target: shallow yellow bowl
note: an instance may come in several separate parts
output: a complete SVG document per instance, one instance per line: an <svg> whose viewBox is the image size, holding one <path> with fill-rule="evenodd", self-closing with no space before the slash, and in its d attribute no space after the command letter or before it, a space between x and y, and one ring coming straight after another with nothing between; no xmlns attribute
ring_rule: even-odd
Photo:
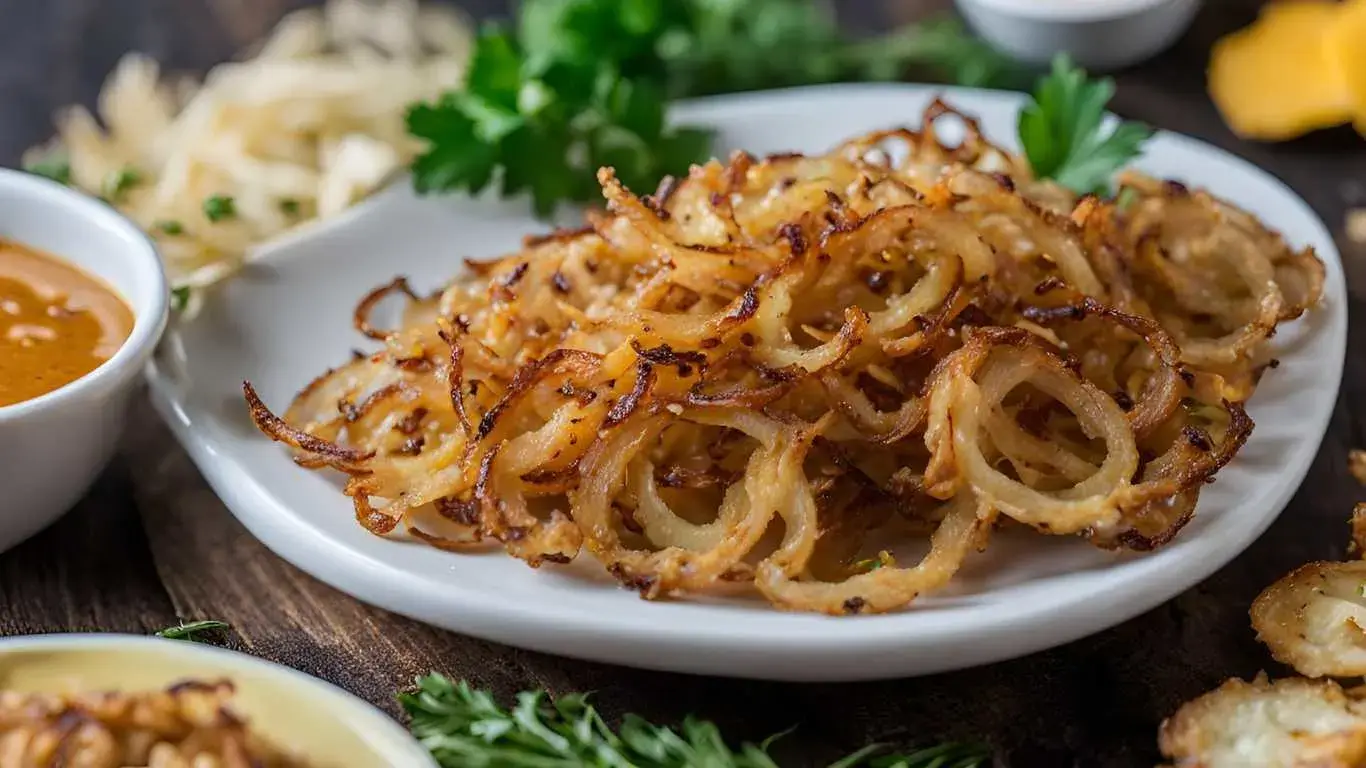
<svg viewBox="0 0 1366 768"><path fill-rule="evenodd" d="M129 692L161 689L180 681L230 679L236 688L231 707L248 721L254 732L309 763L310 768L437 768L432 758L399 724L369 704L329 684L295 670L232 651L196 643L133 635L101 634L31 636L0 640L0 689L27 693L78 690L114 690Z"/></svg>

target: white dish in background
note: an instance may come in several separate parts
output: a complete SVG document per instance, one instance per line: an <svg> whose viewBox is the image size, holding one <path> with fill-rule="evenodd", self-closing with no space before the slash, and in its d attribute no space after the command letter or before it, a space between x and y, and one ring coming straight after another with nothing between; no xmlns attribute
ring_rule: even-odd
<svg viewBox="0 0 1366 768"><path fill-rule="evenodd" d="M1138 166L1155 175L1179 178L1234 200L1285 233L1292 243L1314 245L1328 266L1325 305L1283 329L1274 342L1284 364L1267 375L1249 407L1258 427L1242 453L1205 490L1194 520L1170 546L1143 556L1102 552L1078 539L1000 536L985 555L973 557L951 589L898 614L838 618L776 611L760 601L735 598L646 602L615 584L584 556L572 566L533 569L502 553L460 555L375 536L360 528L335 478L294 466L284 449L256 432L249 421L240 388L244 378L253 382L267 403L281 409L317 372L348 359L348 350L363 343L351 324L353 304L369 289L404 273L421 292L448 282L466 257L486 258L517 248L522 235L546 229L531 218L527 203L455 198L417 199L405 184L390 189L333 223L272 247L252 271L217 288L198 318L172 330L149 374L155 402L217 493L248 528L278 554L319 578L367 602L461 633L551 653L655 669L787 680L852 680L925 674L1006 659L1074 640L1138 615L1201 581L1238 554L1268 526L1292 495L1314 457L1335 403L1345 349L1346 304L1342 271L1332 240L1308 206L1270 175L1218 149L1179 135L1159 133ZM718 154L740 147L759 154L789 150L822 152L851 135L900 123L918 125L922 108L937 94L981 120L989 136L1009 145L1021 96L996 92L903 85L821 87L724 97L687 103L676 110L678 120L719 128Z"/></svg>
<svg viewBox="0 0 1366 768"><path fill-rule="evenodd" d="M83 691L117 691L127 693L158 690L189 679L207 682L227 678L236 688L229 706L246 720L250 728L276 746L307 760L311 768L380 768L386 766L437 768L434 759L401 725L367 703L338 688L296 670L236 652L197 643L142 636L114 634L32 635L0 640L0 689L30 693L68 690L73 684Z"/></svg>
<svg viewBox="0 0 1366 768"><path fill-rule="evenodd" d="M165 327L168 310L168 288L157 251L147 235L107 204L43 177L0 168L0 237L37 249L104 282L122 298L134 315L133 330L114 356L84 376L38 397L0 408L0 552L48 526L78 502L111 458L121 433L130 396Z"/></svg>
<svg viewBox="0 0 1366 768"><path fill-rule="evenodd" d="M975 32L1002 51L1025 63L1046 64L1057 52L1066 52L1083 67L1097 71L1114 70L1139 63L1163 51L1177 40L1190 25L1201 4L1201 0L955 0L957 8Z"/></svg>

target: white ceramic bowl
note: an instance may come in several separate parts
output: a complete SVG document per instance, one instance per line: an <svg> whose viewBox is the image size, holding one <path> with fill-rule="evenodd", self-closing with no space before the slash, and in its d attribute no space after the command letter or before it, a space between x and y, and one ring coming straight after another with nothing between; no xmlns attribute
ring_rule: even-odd
<svg viewBox="0 0 1366 768"><path fill-rule="evenodd" d="M1189 26L1200 5L1200 0L955 0L958 9L976 33L1013 58L1033 64L1046 64L1057 52L1067 52L1079 65L1095 71L1112 70L1139 63L1169 47Z"/></svg>
<svg viewBox="0 0 1366 768"><path fill-rule="evenodd" d="M132 635L100 634L30 636L0 640L0 689L32 693L71 689L132 692L162 689L184 680L230 680L236 689L230 706L263 738L292 752L316 768L436 768L433 758L401 725L367 703L330 684L297 671L244 654L196 643Z"/></svg>
<svg viewBox="0 0 1366 768"><path fill-rule="evenodd" d="M39 249L103 280L122 297L136 317L130 337L112 358L82 378L40 397L0 408L0 552L42 529L72 507L83 495L111 457L121 431L129 398L167 322L168 288L157 251L146 235L109 205L44 178L17 171L0 168L0 237Z"/></svg>

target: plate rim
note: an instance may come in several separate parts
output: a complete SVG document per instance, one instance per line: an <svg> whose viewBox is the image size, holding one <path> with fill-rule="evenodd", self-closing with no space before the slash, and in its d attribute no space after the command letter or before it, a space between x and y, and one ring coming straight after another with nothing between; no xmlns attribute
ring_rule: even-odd
<svg viewBox="0 0 1366 768"><path fill-rule="evenodd" d="M1282 466L1283 480L1240 502L1265 510L1261 519L1214 543L1190 566L1147 574L1141 591L1128 594L1123 602L1100 611L1091 604L1102 595L1074 588L1068 597L1023 609L998 611L989 621L973 620L967 628L949 619L936 627L917 627L913 638L896 631L896 619L909 612L878 616L829 618L833 626L850 627L802 637L725 630L662 633L612 616L562 627L542 612L465 593L440 606L402 590L402 569L356 550L299 535L307 527L245 468L223 460L209 440L192 432L192 423L156 360L147 368L153 403L225 506L262 543L285 560L338 589L366 602L429 624L515 646L558 655L658 670L792 681L852 681L949 671L1022 656L1100 632L1144 613L1200 583L1247 549L1279 516L1299 488L1320 449L1338 399L1346 351L1346 291L1340 256L1330 233L1314 210L1280 178L1231 152L1184 134L1160 130L1157 135L1196 147L1220 163L1235 165L1260 177L1318 231L1312 234L1332 248L1319 254L1330 267L1325 296L1326 321L1318 331L1335 337L1331 392L1313 425L1295 445L1297 462ZM680 104L672 118L683 121L732 107L798 98L894 95L910 98L964 94L1018 104L1024 96L1009 92L903 83L813 86L710 97ZM394 186L322 225L264 246L256 258L267 261L288 254L290 246L319 231L345 228L373 213L397 192ZM907 662L909 658L961 637L964 631L997 636L996 642L978 639L971 652L960 646L952 663ZM730 654L762 638L765 663L760 665L708 661L712 653ZM895 659L879 664L859 664L878 652ZM575 649L565 649L566 637L572 638Z"/></svg>

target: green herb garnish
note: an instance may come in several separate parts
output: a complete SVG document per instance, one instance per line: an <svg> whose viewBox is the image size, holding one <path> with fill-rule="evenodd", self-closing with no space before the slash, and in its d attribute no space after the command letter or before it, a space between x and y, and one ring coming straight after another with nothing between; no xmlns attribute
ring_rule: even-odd
<svg viewBox="0 0 1366 768"><path fill-rule="evenodd" d="M226 623L214 620L202 620L186 623L182 623L176 626L157 631L154 635L167 639L191 641L198 642L202 633L225 630L230 626Z"/></svg>
<svg viewBox="0 0 1366 768"><path fill-rule="evenodd" d="M668 128L665 117L668 99L715 93L846 80L896 79L917 66L966 85L1003 84L1019 70L949 19L911 26L871 41L848 42L822 4L806 0L525 0L514 29L487 25L478 36L463 88L409 108L407 131L429 145L412 166L414 185L420 193L464 191L475 195L494 184L505 197L528 192L538 215L548 216L561 201L586 202L601 196L593 174L598 167L612 166L621 182L638 193L653 189L662 176L682 174L709 156L711 131L695 127Z"/></svg>
<svg viewBox="0 0 1366 768"><path fill-rule="evenodd" d="M290 198L286 198L279 201L278 205L281 212L289 216L298 216L300 209L300 204L298 200Z"/></svg>
<svg viewBox="0 0 1366 768"><path fill-rule="evenodd" d="M866 573L884 567L890 567L895 566L896 562L894 556L886 550L881 550L876 557L859 560L853 564L852 569L858 573Z"/></svg>
<svg viewBox="0 0 1366 768"><path fill-rule="evenodd" d="M526 0L514 31L488 25L479 34L463 90L449 92L435 102L413 105L408 114L409 133L428 142L428 150L413 163L414 184L420 193L464 191L474 194L496 184L504 197L529 192L538 215L547 216L561 201L586 202L600 195L593 171L610 165L624 184L638 193L652 189L657 180L708 157L711 133L704 128L667 129L665 115L668 98L835 81L895 79L916 68L963 85L1012 85L1021 74L1018 66L966 32L959 22L947 18L911 25L872 40L847 41L822 5L806 0ZM1020 141L1034 174L1083 194L1107 192L1112 174L1139 154L1152 130L1135 121L1104 126L1105 107L1115 92L1111 79L1091 80L1064 55L1057 56L1018 118Z"/></svg>
<svg viewBox="0 0 1366 768"><path fill-rule="evenodd" d="M850 52L844 49L839 31L828 5L808 0L689 0L679 3L683 19L661 39L660 54L667 67L667 90L675 98L837 81L858 65L845 59Z"/></svg>
<svg viewBox="0 0 1366 768"><path fill-rule="evenodd" d="M905 27L886 36L853 44L850 54L863 75L858 79L877 80L893 80L904 76L908 69L925 69L932 76L954 84L969 87L1016 88L1027 82L1025 71L1021 66L966 30L956 18L941 17Z"/></svg>
<svg viewBox="0 0 1366 768"><path fill-rule="evenodd" d="M184 233L184 227L179 221L171 220L162 220L155 223L155 228L164 234L171 236L177 236Z"/></svg>
<svg viewBox="0 0 1366 768"><path fill-rule="evenodd" d="M111 203L121 202L126 193L142 181L142 175L135 169L131 167L127 167L111 173L104 179L101 196L107 201Z"/></svg>
<svg viewBox="0 0 1366 768"><path fill-rule="evenodd" d="M191 293L190 286L180 286L171 290L171 306L173 310L178 312L183 311L188 305Z"/></svg>
<svg viewBox="0 0 1366 768"><path fill-rule="evenodd" d="M709 154L710 134L702 130L665 128L665 96L659 75L631 74L649 66L666 7L664 0L637 0L633 2L530 0L522 6L521 23L515 35L495 25L480 30L463 91L449 93L434 103L414 105L407 115L408 132L429 142L429 149L413 163L414 184L420 193L464 190L474 195L497 182L504 197L530 192L537 215L549 216L560 201L588 201L600 193L593 174L598 167L612 166L623 183L638 191L650 190L663 175L685 173L690 163L701 161Z"/></svg>
<svg viewBox="0 0 1366 768"><path fill-rule="evenodd" d="M827 6L808 0L696 0L682 4L690 8L690 24L665 36L660 50L669 68L670 94L677 97L833 82L897 80L912 72L918 79L937 79L968 86L1014 87L1019 84L1022 68L967 32L958 20L944 16L899 28L884 36L854 41L845 38Z"/></svg>
<svg viewBox="0 0 1366 768"><path fill-rule="evenodd" d="M1064 53L1053 59L1051 73L1040 80L1033 94L1033 101L1020 112L1018 130L1022 147L1036 176L1050 179L1080 194L1106 193L1112 175L1141 153L1141 146L1152 134L1152 130L1139 122L1122 121L1111 130L1102 126L1106 105L1114 94L1114 83L1111 79L1088 80L1085 71L1074 66Z"/></svg>
<svg viewBox="0 0 1366 768"><path fill-rule="evenodd" d="M235 202L232 197L223 195L214 195L205 199L203 206L203 212L208 220L215 223L236 216Z"/></svg>
<svg viewBox="0 0 1366 768"><path fill-rule="evenodd" d="M66 185L70 184L71 174L69 159L63 152L52 151L23 164L23 170L33 174L43 176L59 183Z"/></svg>
<svg viewBox="0 0 1366 768"><path fill-rule="evenodd" d="M715 724L688 717L677 730L652 724L639 717L627 714L619 728L612 729L583 695L575 694L552 698L541 692L522 692L511 710L502 709L491 695L433 673L416 681L417 689L398 697L410 717L412 732L444 768L693 768L779 768L767 751L776 736L758 745L744 744L737 751L728 746ZM870 746L834 764L829 768L885 767L890 768L974 768L984 763L990 752L982 746L948 744L904 755L885 754L881 746Z"/></svg>

